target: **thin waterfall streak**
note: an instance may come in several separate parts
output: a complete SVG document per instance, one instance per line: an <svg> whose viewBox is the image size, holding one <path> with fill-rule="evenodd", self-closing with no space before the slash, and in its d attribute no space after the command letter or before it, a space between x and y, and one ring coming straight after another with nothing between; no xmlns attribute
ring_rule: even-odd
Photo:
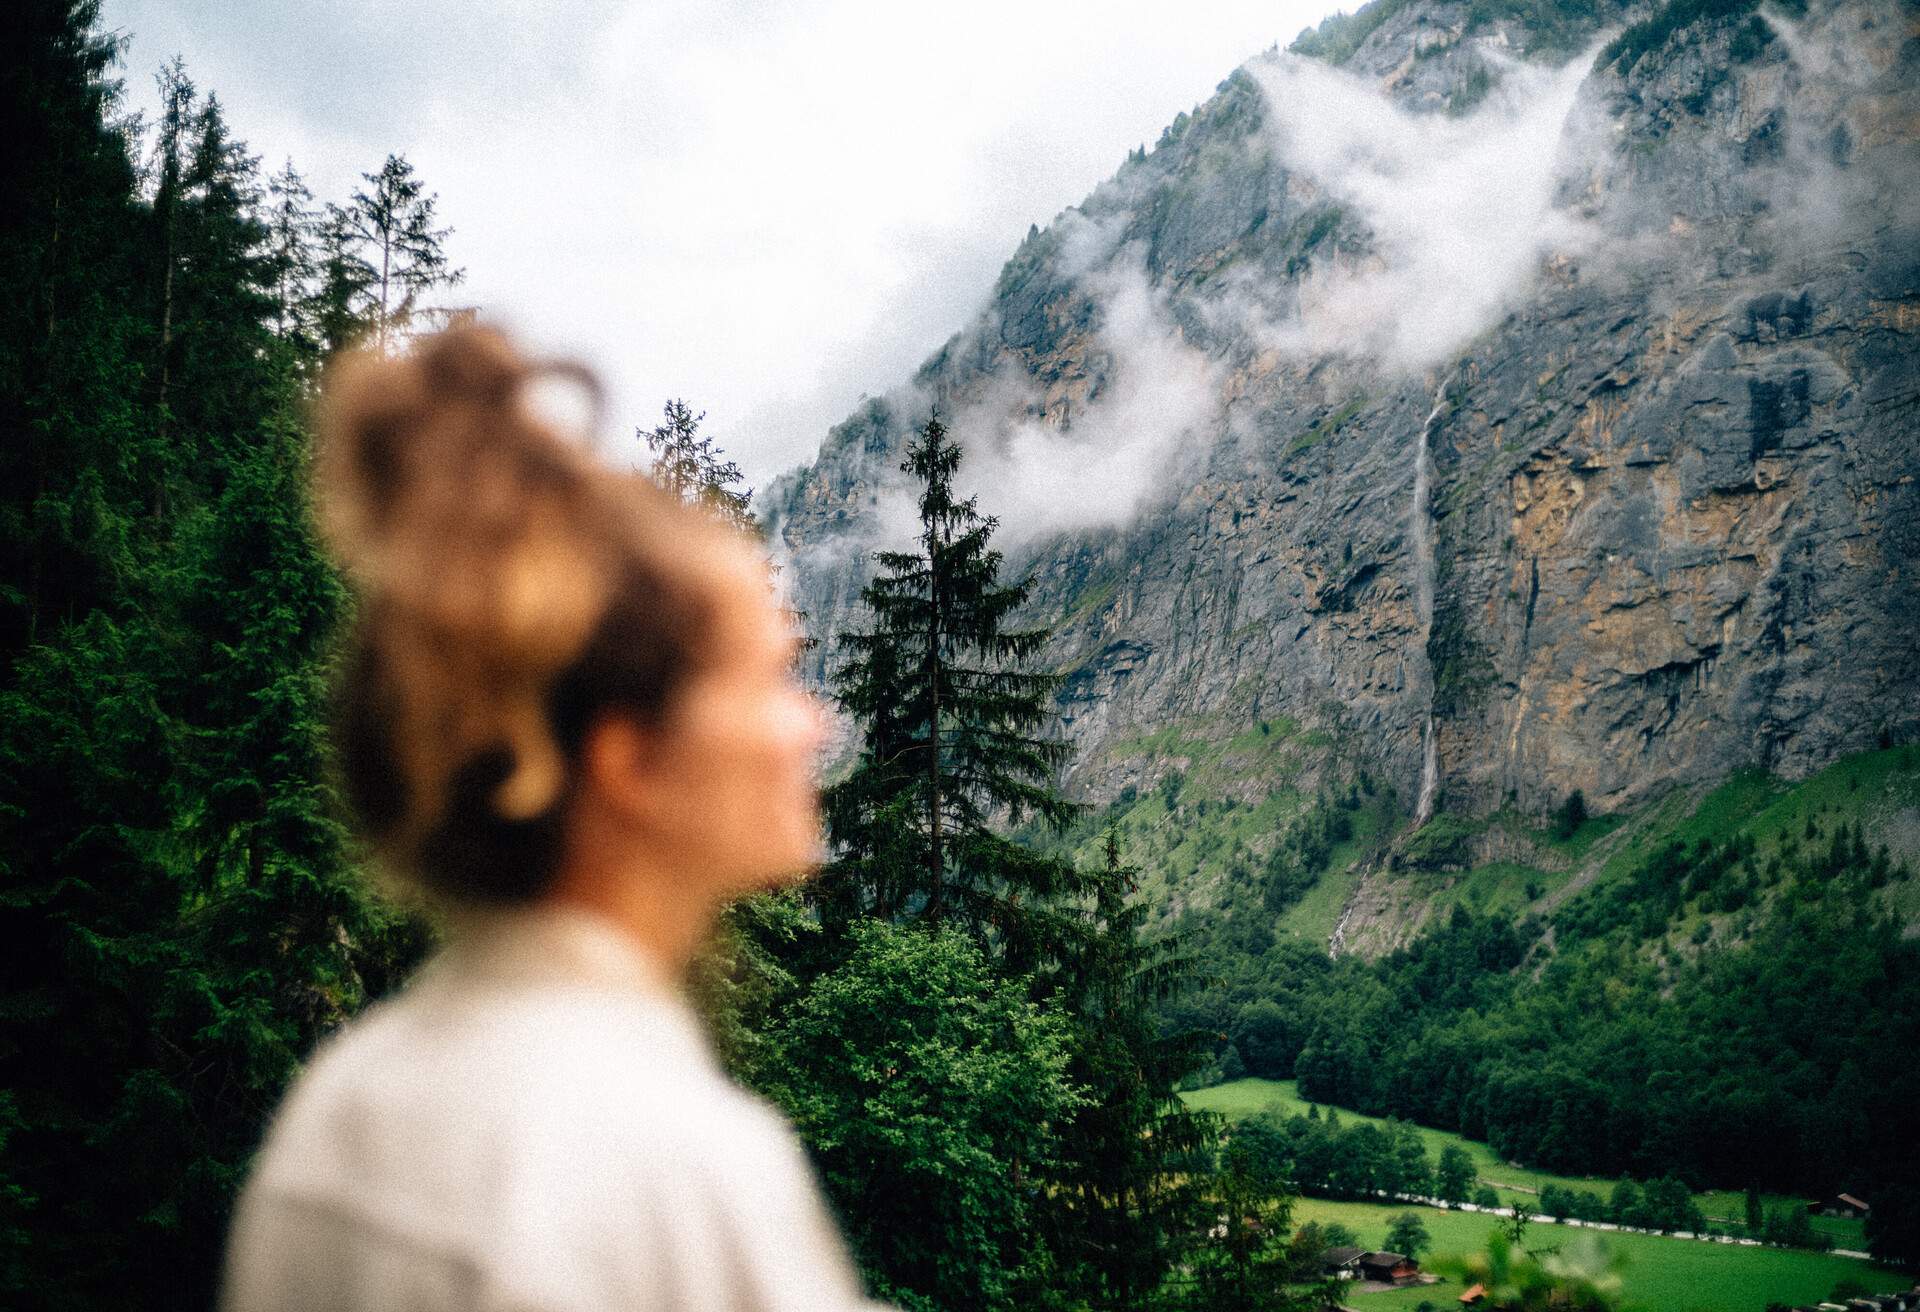
<svg viewBox="0 0 1920 1312"><path fill-rule="evenodd" d="M1427 645L1432 631L1436 581L1433 519L1430 504L1433 469L1430 442L1431 432L1446 403L1446 397L1459 372L1457 368L1437 388L1431 410L1421 428L1416 447L1414 488L1410 522L1415 564L1416 615L1420 625L1420 654L1425 673L1427 704L1422 733L1422 771L1414 818L1416 827L1432 817L1437 789L1438 759L1433 707L1435 696L1432 665Z"/></svg>
<svg viewBox="0 0 1920 1312"><path fill-rule="evenodd" d="M1422 776L1415 814L1415 825L1424 824L1432 815L1437 787L1437 746L1433 713L1429 710L1424 721Z"/></svg>

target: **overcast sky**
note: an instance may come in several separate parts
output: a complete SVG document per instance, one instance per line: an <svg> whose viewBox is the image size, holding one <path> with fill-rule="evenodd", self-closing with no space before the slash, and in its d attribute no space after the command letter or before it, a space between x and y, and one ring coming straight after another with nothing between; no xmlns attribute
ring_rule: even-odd
<svg viewBox="0 0 1920 1312"><path fill-rule="evenodd" d="M1046 225L1256 51L1287 41L1335 7L1322 0L1060 3L1002 0L930 7L891 0L306 0L105 0L103 22L128 38L124 70L132 106L153 105L152 72L176 52L270 171L290 155L321 199L339 200L390 151L404 153L435 192L468 282L454 296L521 330L542 348L581 355L611 383L616 443L676 395L709 412L707 427L758 483L805 458L861 396L896 384L983 304L997 270L1033 222Z"/></svg>

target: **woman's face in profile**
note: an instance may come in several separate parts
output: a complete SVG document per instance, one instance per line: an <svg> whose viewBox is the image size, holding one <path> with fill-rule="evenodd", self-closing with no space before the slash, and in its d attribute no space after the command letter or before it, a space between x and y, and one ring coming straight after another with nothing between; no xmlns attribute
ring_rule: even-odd
<svg viewBox="0 0 1920 1312"><path fill-rule="evenodd" d="M655 811L655 822L690 876L705 876L727 895L777 886L805 876L824 856L816 775L826 724L821 706L799 685L794 670L797 637L768 590L764 569L755 558L751 563L727 562L720 574L712 659L682 689L660 729L653 769L664 805Z"/></svg>

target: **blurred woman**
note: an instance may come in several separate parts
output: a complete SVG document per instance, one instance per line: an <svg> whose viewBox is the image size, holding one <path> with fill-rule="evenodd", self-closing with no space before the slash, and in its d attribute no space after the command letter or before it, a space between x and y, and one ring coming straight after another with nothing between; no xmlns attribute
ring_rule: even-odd
<svg viewBox="0 0 1920 1312"><path fill-rule="evenodd" d="M494 332L468 328L430 338L405 357L352 356L332 371L320 410L314 496L322 531L360 596L338 699L338 746L344 788L361 835L379 865L443 907L448 944L394 1000L375 1006L322 1047L279 1111L236 1214L223 1297L228 1312L391 1310L849 1309L862 1304L853 1271L789 1126L723 1076L677 984L727 900L802 876L818 858L819 818L811 771L823 730L816 708L791 677L792 637L770 597L764 565L752 545L633 474L609 469L538 421L523 404L528 383L543 375Z"/></svg>

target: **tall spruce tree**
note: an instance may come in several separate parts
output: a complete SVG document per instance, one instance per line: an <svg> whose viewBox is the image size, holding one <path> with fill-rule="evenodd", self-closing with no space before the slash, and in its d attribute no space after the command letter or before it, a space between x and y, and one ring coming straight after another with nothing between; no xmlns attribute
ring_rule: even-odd
<svg viewBox="0 0 1920 1312"><path fill-rule="evenodd" d="M291 347L300 366L309 372L321 357L323 336L317 319L322 256L319 247L321 221L311 191L289 157L281 170L269 179L268 240L267 254L275 334Z"/></svg>
<svg viewBox="0 0 1920 1312"><path fill-rule="evenodd" d="M839 635L847 659L833 677L835 696L861 729L861 749L850 774L827 790L826 809L835 858L812 887L830 932L862 916L954 923L995 944L1011 970L1028 970L1068 950L1076 919L1063 900L1080 882L1070 864L1012 841L995 827L1032 817L1059 826L1075 812L1054 788L1054 775L1070 749L1042 736L1057 676L1026 668L1049 635L1044 628L1013 628L1013 617L1030 595L1031 580L1001 584L1002 555L988 545L998 522L952 488L962 451L935 415L909 445L902 469L919 483L917 550L877 552L880 572L861 592L872 626Z"/></svg>
<svg viewBox="0 0 1920 1312"><path fill-rule="evenodd" d="M663 423L639 433L651 457L648 474L659 485L684 502L704 508L726 522L746 531L758 530L750 509L752 490L741 485L745 479L737 463L726 457L711 437L698 431L705 413L697 413L682 399L670 399L664 405Z"/></svg>
<svg viewBox="0 0 1920 1312"><path fill-rule="evenodd" d="M333 231L342 238L339 258L353 265L344 281L359 288L359 300L353 309L368 325L373 342L383 350L399 344L422 316L438 318L423 306L420 298L434 290L459 284L466 274L451 264L444 246L453 229L438 225L437 194L430 193L403 155L389 155L378 172L361 175L367 187L354 192L350 204L332 213Z"/></svg>
<svg viewBox="0 0 1920 1312"><path fill-rule="evenodd" d="M1053 1001L1075 1021L1068 1076L1086 1091L1087 1102L1061 1124L1058 1169L1051 1179L1045 1217L1062 1284L1071 1282L1092 1306L1132 1309L1147 1304L1188 1249L1208 1213L1204 1167L1218 1136L1212 1119L1187 1111L1177 1092L1181 1080L1208 1061L1207 1037L1195 1032L1162 1036L1153 1010L1188 981L1193 966L1173 940L1145 940L1146 905L1138 899L1138 869L1124 863L1115 829L1105 834L1101 866L1091 879L1091 913L1079 948L1054 975Z"/></svg>
<svg viewBox="0 0 1920 1312"><path fill-rule="evenodd" d="M356 238L346 210L331 204L322 209L317 222L316 280L307 305L322 358L355 345L369 325L362 312L368 301L368 291L373 279L371 268L358 252Z"/></svg>
<svg viewBox="0 0 1920 1312"><path fill-rule="evenodd" d="M1220 1155L1218 1167L1207 1178L1209 1221L1192 1254L1190 1279L1182 1284L1173 1304L1190 1312L1313 1312L1337 1304L1332 1286L1304 1284L1314 1276L1310 1263L1319 1255L1297 1253L1287 1242L1292 1230L1293 1197L1286 1182L1245 1143L1230 1138Z"/></svg>
<svg viewBox="0 0 1920 1312"><path fill-rule="evenodd" d="M130 144L118 120L118 83L111 78L116 43L96 29L97 0L30 0L9 8L0 87L0 127L9 148L0 154L0 270L9 294L0 300L0 687L15 685L14 663L27 647L92 612L136 553L122 507L138 496L136 472L152 439L136 400L151 359L151 322L126 289L146 286L140 251L145 221Z"/></svg>

